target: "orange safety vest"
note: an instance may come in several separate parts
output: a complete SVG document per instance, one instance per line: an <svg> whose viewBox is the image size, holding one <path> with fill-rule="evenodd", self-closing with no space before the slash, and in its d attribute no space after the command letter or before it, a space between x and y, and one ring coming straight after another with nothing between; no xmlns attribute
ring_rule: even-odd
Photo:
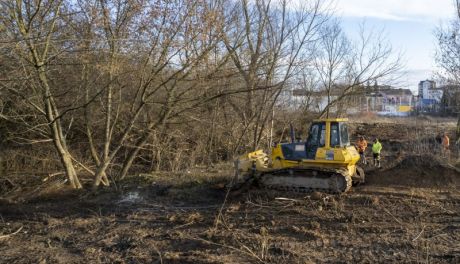
<svg viewBox="0 0 460 264"><path fill-rule="evenodd" d="M365 140L358 140L357 144L358 148L358 150L364 152L367 147L367 141Z"/></svg>
<svg viewBox="0 0 460 264"><path fill-rule="evenodd" d="M442 145L446 148L448 148L450 144L449 139L450 138L446 135L445 135L442 140Z"/></svg>

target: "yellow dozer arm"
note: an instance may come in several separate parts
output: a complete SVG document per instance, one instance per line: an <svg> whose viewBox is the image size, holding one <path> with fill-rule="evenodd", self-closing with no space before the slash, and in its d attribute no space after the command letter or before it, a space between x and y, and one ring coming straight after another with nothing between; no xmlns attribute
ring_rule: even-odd
<svg viewBox="0 0 460 264"><path fill-rule="evenodd" d="M269 166L269 159L267 154L262 150L258 150L241 156L235 161L235 168L238 175L243 176L250 174L252 174L257 171L260 172L267 171Z"/></svg>

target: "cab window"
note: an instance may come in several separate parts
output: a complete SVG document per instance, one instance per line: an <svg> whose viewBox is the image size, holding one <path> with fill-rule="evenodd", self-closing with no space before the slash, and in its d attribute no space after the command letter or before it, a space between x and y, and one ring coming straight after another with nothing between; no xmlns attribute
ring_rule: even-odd
<svg viewBox="0 0 460 264"><path fill-rule="evenodd" d="M324 147L325 145L326 127L325 123L316 123L311 126L309 135L308 140L307 140L310 145L318 146L319 147Z"/></svg>
<svg viewBox="0 0 460 264"><path fill-rule="evenodd" d="M319 124L315 124L311 127L310 131L309 136L307 141L311 143L313 145L318 145L319 141L318 139L319 131Z"/></svg>
<svg viewBox="0 0 460 264"><path fill-rule="evenodd" d="M344 146L349 146L350 144L349 138L347 125L343 123L340 124L340 129L341 145Z"/></svg>
<svg viewBox="0 0 460 264"><path fill-rule="evenodd" d="M320 145L318 146L323 147L325 146L326 128L325 124L322 124L321 127L320 141Z"/></svg>
<svg viewBox="0 0 460 264"><path fill-rule="evenodd" d="M330 143L330 146L333 147L340 146L339 124L335 122L331 123Z"/></svg>

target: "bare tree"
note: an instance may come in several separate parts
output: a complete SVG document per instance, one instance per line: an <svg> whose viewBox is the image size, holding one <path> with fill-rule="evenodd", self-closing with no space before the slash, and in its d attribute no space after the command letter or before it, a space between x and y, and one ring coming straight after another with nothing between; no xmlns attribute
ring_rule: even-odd
<svg viewBox="0 0 460 264"><path fill-rule="evenodd" d="M339 89L338 84L344 82L346 77L349 76L349 71L352 67L351 66L352 61L350 60L351 52L351 48L350 43L343 32L338 21L334 21L331 23L326 25L322 28L321 33L318 50L314 62L314 66L317 72L318 79L320 80L321 85L320 89L326 92L327 98L327 105L331 105L331 93L334 88ZM329 118L329 108L327 106L325 115Z"/></svg>
<svg viewBox="0 0 460 264"><path fill-rule="evenodd" d="M252 149L258 148L269 119L272 115L272 110L283 89L289 81L299 70L300 60L304 54L308 53L320 27L328 18L324 13L326 4L321 1L308 1L299 6L293 7L294 4L287 1L249 1L243 0L235 3L229 10L234 10L233 15L227 15L231 20L226 23L227 27L223 41L248 91L244 98L235 98L240 102L244 100L243 104L233 103L234 109L242 121L241 135L237 142L240 142L249 131L252 135Z"/></svg>
<svg viewBox="0 0 460 264"><path fill-rule="evenodd" d="M149 164L152 169L179 170L200 162L210 163L215 160L228 159L248 146L253 149L272 144L278 125L287 127L289 115L294 119L305 115L310 101L304 101L305 111L294 118L293 110L282 109L282 94L297 86L306 86L311 93L321 80L321 86L328 91L328 108L339 102L361 83L391 75L398 67L397 61L391 60L391 47L372 44L382 42L378 35L362 35L361 43L354 45L346 41L337 21L331 23L327 1L243 0L236 1L212 0L189 1L185 0L147 0L45 1L1 1L0 52L0 73L7 78L0 81L2 95L0 117L16 124L14 140L32 143L52 143L71 184L76 188L81 187L76 174L77 169L86 171L93 179L93 189L102 184L109 185L109 180L125 178L138 165ZM330 93L337 83L342 84L341 96L333 98Z"/></svg>
<svg viewBox="0 0 460 264"><path fill-rule="evenodd" d="M456 16L447 27L439 27L436 32L436 36L438 40L438 50L436 56L436 60L441 69L440 75L444 77L449 84L460 85L460 1L455 0ZM460 142L460 113L459 111L456 132L457 142ZM460 98L456 98L457 105L460 102ZM458 97L460 93L456 93Z"/></svg>
<svg viewBox="0 0 460 264"><path fill-rule="evenodd" d="M369 82L377 80L385 80L389 82L396 80L399 76L403 68L402 57L400 53L396 53L384 36L383 32L374 30L366 31L364 24L361 24L359 38L357 42L352 42L350 52L347 56L347 64L348 69L345 72L341 67L335 70L346 74L336 76L334 80L342 80L336 85L340 85L339 93L333 100L329 101L327 105L322 111L319 116L323 117L327 114L331 107L335 106L354 92L360 87Z"/></svg>
<svg viewBox="0 0 460 264"><path fill-rule="evenodd" d="M6 88L9 92L22 98L28 104L30 112L37 116L38 120L27 119L33 130L40 130L42 135L51 139L59 156L64 169L72 187L77 188L82 188L76 172L66 138L67 133L63 121L63 117L70 107L64 108L58 104L59 96L67 92L61 87L53 87L53 82L50 82L48 75L54 61L66 51L65 47L53 45L53 40L64 36L61 10L62 0L40 1L17 1L1 1L1 22L6 34L6 41L14 44L10 49L12 54L10 58L15 60L17 65L21 67L21 72ZM44 123L36 122L43 119Z"/></svg>
<svg viewBox="0 0 460 264"><path fill-rule="evenodd" d="M136 139L131 144L130 150L123 161L123 165L119 178L123 178L127 173L137 155L155 131L162 131L168 121L189 106L187 102L194 101L200 94L193 88L197 87L196 83L187 81L189 77L194 76L200 67L200 62L204 61L216 44L215 38L218 36L219 18L206 2L193 2L178 0L168 5L158 5L153 2L144 7L143 11L150 10L152 16L144 16L141 24L135 25L141 29L152 27L153 29L143 31L145 35L139 37L139 41L147 37L149 43L143 47L143 53L138 57L142 63L137 65L139 72L135 74L137 84L132 97L124 124L118 123L119 132L117 140L108 142L111 137L105 137L104 156L95 176L94 187L98 186L106 169L116 157L119 151L126 146L128 140ZM106 122L106 131L110 132L115 127L113 123L108 131ZM157 111L156 116L148 113L152 110ZM126 102L126 97L119 99ZM114 14L107 17L116 17Z"/></svg>

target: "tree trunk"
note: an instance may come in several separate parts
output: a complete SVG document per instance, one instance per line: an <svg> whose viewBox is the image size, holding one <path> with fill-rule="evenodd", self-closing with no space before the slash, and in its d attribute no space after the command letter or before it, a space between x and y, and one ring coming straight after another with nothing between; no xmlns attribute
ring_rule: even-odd
<svg viewBox="0 0 460 264"><path fill-rule="evenodd" d="M28 49L29 56L35 67L38 80L43 90L36 94L36 96L40 96L45 109L42 111L46 118L51 137L69 181L72 187L78 189L83 188L79 180L72 161L71 155L68 149L66 142L65 134L62 126L60 114L47 79L45 62L48 54L47 54L51 41L52 32L54 31L57 18L58 19L61 2L53 6L50 6L48 10L54 9L54 15L48 20L50 21L49 32L44 41L39 44L44 46L42 53L40 53L31 37L30 31L34 16L33 15L32 20L27 23L24 20L22 14L22 1L16 1L17 6L14 7L11 11L17 25L19 31L24 39ZM41 18L45 21L45 16Z"/></svg>
<svg viewBox="0 0 460 264"><path fill-rule="evenodd" d="M99 185L102 181L103 176L105 175L105 171L108 167L110 163L109 161L104 161L98 169L95 175L95 179L92 187L93 191L97 190L97 189Z"/></svg>
<svg viewBox="0 0 460 264"><path fill-rule="evenodd" d="M67 176L71 186L75 189L80 189L83 187L82 186L79 180L76 172L74 168L70 154L66 153L62 153L64 154L61 154L61 160L64 166L66 173Z"/></svg>
<svg viewBox="0 0 460 264"><path fill-rule="evenodd" d="M122 170L119 175L118 179L120 180L125 178L127 176L128 172L131 167L141 148L143 146L146 144L151 133L147 132L137 141L135 145L136 147L129 152L128 156L124 161Z"/></svg>
<svg viewBox="0 0 460 264"><path fill-rule="evenodd" d="M456 129L456 143L459 144L460 144L460 111L458 114L458 119Z"/></svg>
<svg viewBox="0 0 460 264"><path fill-rule="evenodd" d="M69 181L72 187L76 189L81 189L82 186L79 180L72 161L70 152L67 147L66 140L63 131L61 122L57 108L53 100L51 93L50 87L49 87L44 67L38 67L37 71L39 79L44 89L44 101L46 108L46 115L52 137L53 142L59 155Z"/></svg>
<svg viewBox="0 0 460 264"><path fill-rule="evenodd" d="M96 146L94 142L93 137L91 126L91 122L90 105L86 105L84 112L84 116L86 131L90 152L94 162L95 162L96 166L100 166L100 160L99 156L97 152ZM88 77L85 67L85 69L83 69L82 79L80 80L85 83L85 99L87 103L89 102L90 98L89 99ZM110 183L107 176L105 172L104 172L102 176L102 181L101 181L105 186L109 186L111 184Z"/></svg>

